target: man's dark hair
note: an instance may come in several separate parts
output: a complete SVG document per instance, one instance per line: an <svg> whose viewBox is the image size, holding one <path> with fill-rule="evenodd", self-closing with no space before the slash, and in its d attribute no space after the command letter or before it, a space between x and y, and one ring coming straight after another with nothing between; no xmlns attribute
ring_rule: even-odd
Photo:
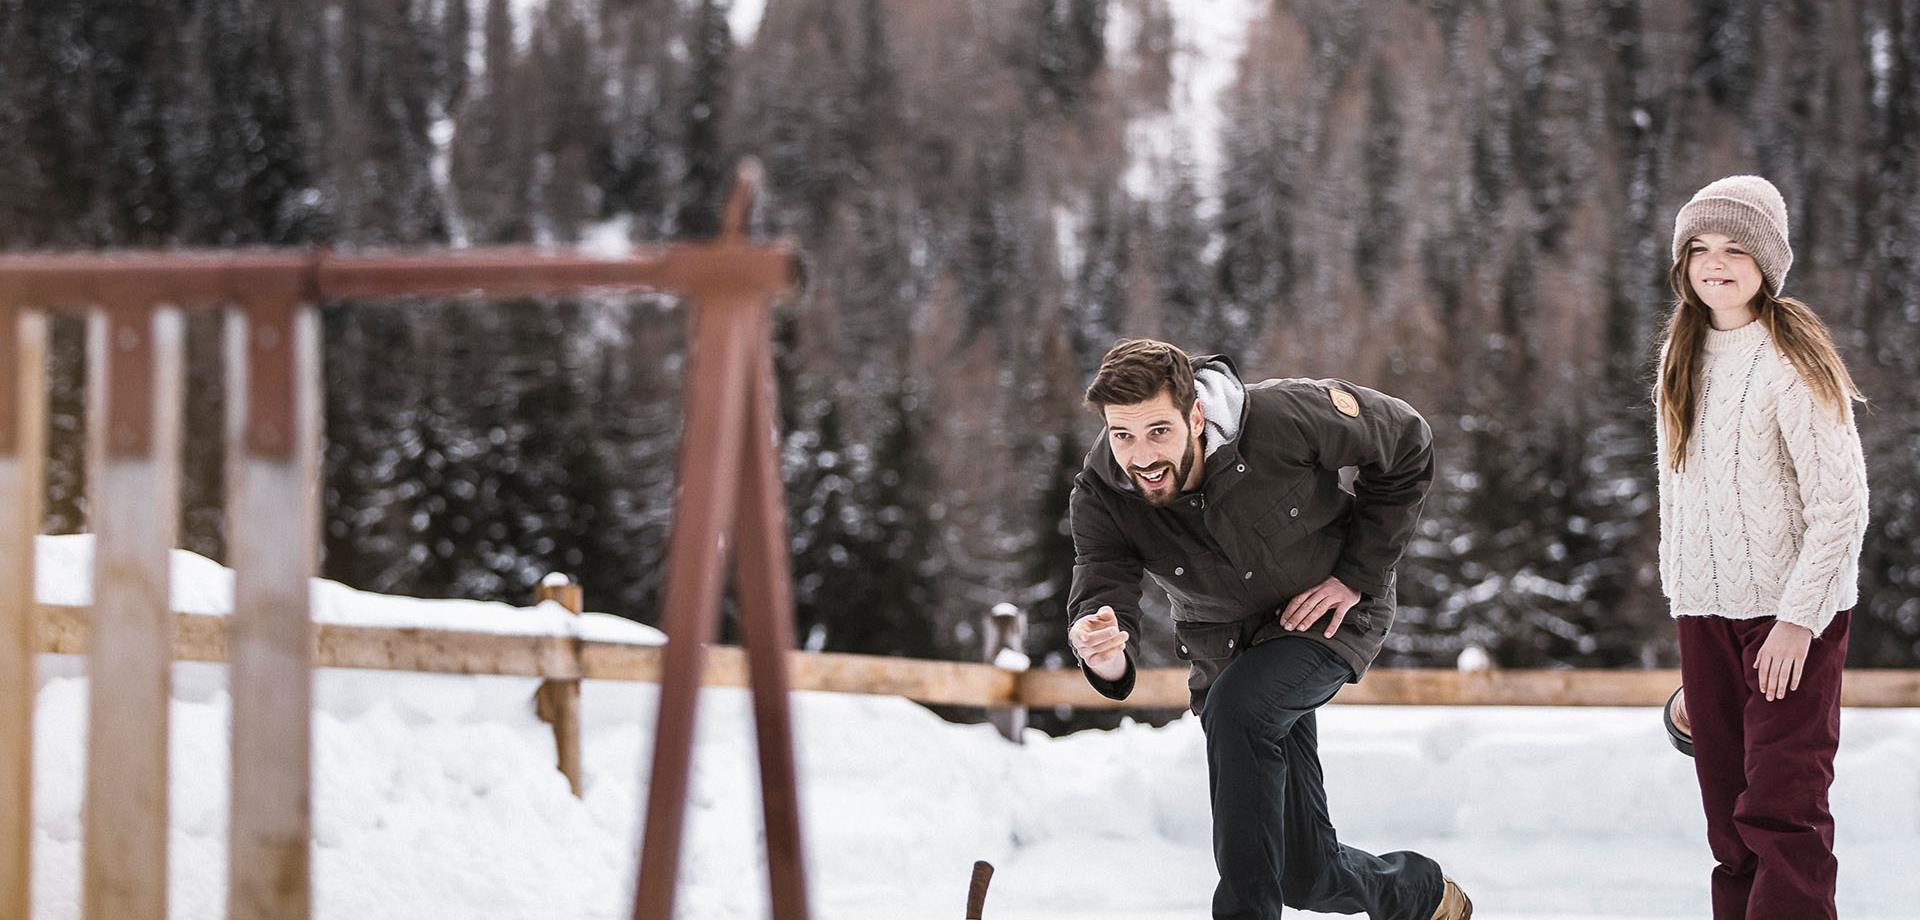
<svg viewBox="0 0 1920 920"><path fill-rule="evenodd" d="M1191 359L1182 349L1169 343L1150 339L1128 339L1120 342L1107 352L1085 394L1085 403L1096 409L1117 405L1132 405L1152 400L1161 392L1169 392L1176 410L1185 415L1195 400L1194 374Z"/></svg>

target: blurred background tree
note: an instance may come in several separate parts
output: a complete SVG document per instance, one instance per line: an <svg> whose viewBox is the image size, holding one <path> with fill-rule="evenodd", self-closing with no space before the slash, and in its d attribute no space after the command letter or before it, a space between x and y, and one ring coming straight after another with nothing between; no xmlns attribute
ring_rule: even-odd
<svg viewBox="0 0 1920 920"><path fill-rule="evenodd" d="M1021 0L988 6L915 0L189 0L179 3L0 2L0 246L15 250L135 246L585 244L603 248L711 234L730 163L759 155L772 179L763 230L791 237L809 254L810 287L781 311L777 345L801 641L811 649L973 658L980 615L1000 600L1029 607L1035 656L1063 664L1067 486L1099 427L1077 396L1100 354L1120 335L1161 335L1198 352L1228 352L1249 376L1339 376L1408 398L1435 424L1441 473L1401 575L1402 613L1384 661L1441 665L1476 644L1505 666L1670 666L1676 654L1657 581L1649 385L1674 212L1701 183L1738 171L1769 175L1789 197L1796 259L1791 288L1831 322L1873 409L1859 416L1875 490L1851 660L1861 666L1920 666L1920 289L1920 14L1900 0L1525 0L1496 4L1443 0ZM544 571L577 572L594 607L653 622L673 484L684 315L671 302L634 299L327 305L326 575L381 592L525 600ZM49 528L83 529L79 323L57 323ZM221 557L218 443L190 445L183 542ZM208 431L221 408L216 322L193 322L192 415ZM1170 661L1158 623L1146 660Z"/></svg>

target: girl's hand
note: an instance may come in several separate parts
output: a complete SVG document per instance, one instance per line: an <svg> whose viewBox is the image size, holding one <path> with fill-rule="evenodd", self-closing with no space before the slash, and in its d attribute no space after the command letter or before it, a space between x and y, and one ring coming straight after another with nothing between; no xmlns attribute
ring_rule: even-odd
<svg viewBox="0 0 1920 920"><path fill-rule="evenodd" d="M1797 690L1804 668L1813 634L1811 630L1803 626L1777 620L1758 654L1754 666L1760 673L1760 686L1767 701L1782 699L1791 690Z"/></svg>

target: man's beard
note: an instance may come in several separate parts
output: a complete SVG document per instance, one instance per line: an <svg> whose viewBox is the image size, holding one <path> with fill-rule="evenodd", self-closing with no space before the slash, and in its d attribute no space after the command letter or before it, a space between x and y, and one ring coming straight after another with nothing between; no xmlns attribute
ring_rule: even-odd
<svg viewBox="0 0 1920 920"><path fill-rule="evenodd" d="M1142 479L1139 471L1130 470L1129 474L1143 497L1151 506L1163 508L1170 506L1180 497L1182 485L1190 474L1197 451L1197 438L1189 437L1185 452L1180 461L1159 484L1164 491L1157 492ZM1145 471L1150 473L1160 466Z"/></svg>

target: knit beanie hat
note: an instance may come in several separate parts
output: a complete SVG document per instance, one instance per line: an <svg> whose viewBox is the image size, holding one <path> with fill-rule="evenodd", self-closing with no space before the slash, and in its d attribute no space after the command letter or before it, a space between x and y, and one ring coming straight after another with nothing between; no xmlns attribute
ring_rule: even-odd
<svg viewBox="0 0 1920 920"><path fill-rule="evenodd" d="M1700 189L1676 216L1673 243L1673 257L1676 263L1684 259L1687 242L1700 233L1721 233L1743 244L1754 258L1773 294L1779 295L1793 260L1789 242L1789 224L1784 199L1773 184L1760 176L1741 175L1722 178Z"/></svg>

